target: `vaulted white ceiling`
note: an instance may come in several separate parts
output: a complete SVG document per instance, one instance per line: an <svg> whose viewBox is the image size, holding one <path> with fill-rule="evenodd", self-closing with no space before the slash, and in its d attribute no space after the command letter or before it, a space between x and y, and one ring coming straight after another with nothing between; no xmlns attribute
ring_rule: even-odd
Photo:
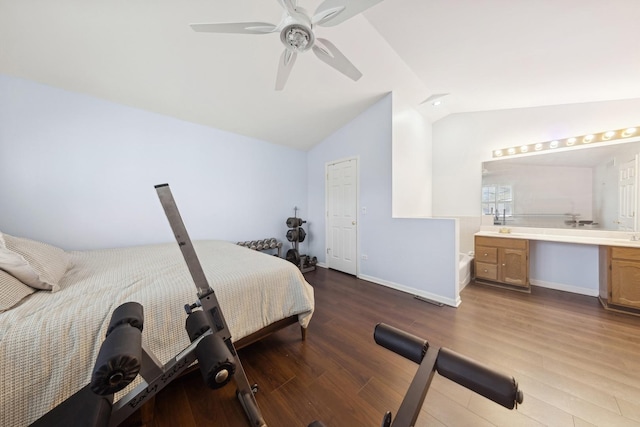
<svg viewBox="0 0 640 427"><path fill-rule="evenodd" d="M317 27L316 36L331 40L365 76L355 83L318 60L310 51L300 55L283 92L274 91L277 64L283 48L277 33L262 35L208 34L192 32L188 23L255 21L278 23L283 11L277 0L192 0L188 1L114 0L104 1L58 0L0 0L0 72L287 146L308 149L338 129L391 90L398 93L432 121L453 113L634 98L640 98L640 0L384 0L364 13L334 27ZM418 103L436 93L449 93L438 108ZM320 0L298 0L298 4L311 12L320 4Z"/></svg>

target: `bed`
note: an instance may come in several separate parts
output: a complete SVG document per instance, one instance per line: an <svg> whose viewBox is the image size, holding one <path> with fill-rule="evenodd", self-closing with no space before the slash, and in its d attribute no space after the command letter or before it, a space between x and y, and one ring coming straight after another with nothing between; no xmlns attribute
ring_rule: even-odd
<svg viewBox="0 0 640 427"><path fill-rule="evenodd" d="M196 290L177 244L171 243L127 248L67 252L49 245L0 233L0 385L0 426L27 426L89 382L92 368L114 309L124 302L135 301L144 306L143 341L163 364L190 343L184 328L185 316L184 305L196 301ZM215 291L234 341L243 345L260 337L265 331L297 322L303 329L307 327L314 309L313 289L294 265L282 259L222 241L194 241L194 246L210 285ZM135 382L115 397L117 398L134 386Z"/></svg>

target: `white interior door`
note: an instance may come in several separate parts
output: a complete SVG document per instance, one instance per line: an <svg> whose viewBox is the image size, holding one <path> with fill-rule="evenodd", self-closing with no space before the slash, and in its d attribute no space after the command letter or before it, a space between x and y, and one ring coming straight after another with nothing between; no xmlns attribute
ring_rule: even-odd
<svg viewBox="0 0 640 427"><path fill-rule="evenodd" d="M327 246L327 267L350 274L357 275L357 179L358 171L356 158L327 165L327 227L328 231Z"/></svg>
<svg viewBox="0 0 640 427"><path fill-rule="evenodd" d="M638 154L632 159L620 164L619 169L619 179L618 186L619 190L618 207L618 225L620 230L637 230L637 190L638 178L637 174L638 164Z"/></svg>

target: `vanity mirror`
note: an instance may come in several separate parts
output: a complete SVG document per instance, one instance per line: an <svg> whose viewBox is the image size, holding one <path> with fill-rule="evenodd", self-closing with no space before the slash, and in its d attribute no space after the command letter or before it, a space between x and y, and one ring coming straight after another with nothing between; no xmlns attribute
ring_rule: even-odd
<svg viewBox="0 0 640 427"><path fill-rule="evenodd" d="M482 163L482 214L494 216L494 224L520 227L570 228L639 231L637 218L640 183L638 179L640 148L640 137L634 137L612 144L602 144L562 150L547 150L526 155L505 157Z"/></svg>

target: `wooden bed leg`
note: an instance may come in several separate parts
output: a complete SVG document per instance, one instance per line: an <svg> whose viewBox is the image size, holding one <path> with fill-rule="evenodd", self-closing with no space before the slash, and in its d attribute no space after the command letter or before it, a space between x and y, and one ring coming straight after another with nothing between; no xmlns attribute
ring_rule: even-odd
<svg viewBox="0 0 640 427"><path fill-rule="evenodd" d="M302 341L304 341L306 340L306 336L307 328L303 327L301 327L301 337Z"/></svg>

